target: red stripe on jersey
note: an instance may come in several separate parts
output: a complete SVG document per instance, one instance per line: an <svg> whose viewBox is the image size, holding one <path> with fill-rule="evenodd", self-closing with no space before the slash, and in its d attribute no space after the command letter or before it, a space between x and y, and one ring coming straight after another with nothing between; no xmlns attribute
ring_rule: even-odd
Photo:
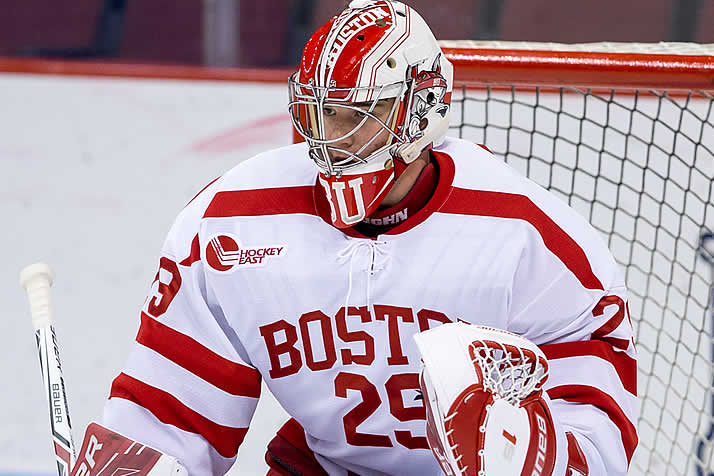
<svg viewBox="0 0 714 476"><path fill-rule="evenodd" d="M236 428L220 425L208 419L185 405L168 393L144 383L128 375L122 373L113 381L109 398L121 398L132 402L151 412L158 420L165 424L174 426L184 431L200 435L214 447L219 454L226 458L234 457L247 432L247 428Z"/></svg>
<svg viewBox="0 0 714 476"><path fill-rule="evenodd" d="M573 471L586 476L589 475L589 469L586 458L575 436L570 432L566 432L566 436L568 449L568 470L567 474L573 474Z"/></svg>
<svg viewBox="0 0 714 476"><path fill-rule="evenodd" d="M189 267L194 263L200 260L200 245L198 233L193 239L191 245L190 253L188 257L183 260L178 264Z"/></svg>
<svg viewBox="0 0 714 476"><path fill-rule="evenodd" d="M551 399L561 399L569 402L593 405L606 413L612 422L616 425L620 432L623 446L627 457L628 465L638 442L637 430L633 424L627 417L615 400L609 395L594 387L579 385L565 385L552 388L546 391Z"/></svg>
<svg viewBox="0 0 714 476"><path fill-rule="evenodd" d="M476 144L480 147L490 153L493 154L493 153L486 145L482 144Z"/></svg>
<svg viewBox="0 0 714 476"><path fill-rule="evenodd" d="M191 203L204 191L219 179L222 176L220 176L214 179L202 188L186 205L187 207Z"/></svg>
<svg viewBox="0 0 714 476"><path fill-rule="evenodd" d="M288 214L304 214L317 215L313 198L314 186L298 186L294 187L270 188L262 189L218 192L213 199L205 213L203 218L246 216L254 216Z"/></svg>
<svg viewBox="0 0 714 476"><path fill-rule="evenodd" d="M595 275L583 250L572 238L526 196L499 192L472 190L452 187L450 197L438 211L446 213L507 218L524 220L531 224L540 234L546 247L559 258L562 263L573 273L585 288L603 290L603 286Z"/></svg>
<svg viewBox="0 0 714 476"><path fill-rule="evenodd" d="M596 340L569 342L540 346L541 349L549 360L566 358L580 356L595 356L607 361L613 365L624 388L633 395L637 397L637 362L624 352L614 351L612 346L607 342Z"/></svg>
<svg viewBox="0 0 714 476"><path fill-rule="evenodd" d="M135 341L153 350L185 369L229 394L256 398L260 397L261 381L259 372L254 368L231 361L215 353L190 337L163 324L142 312L141 319L141 325Z"/></svg>

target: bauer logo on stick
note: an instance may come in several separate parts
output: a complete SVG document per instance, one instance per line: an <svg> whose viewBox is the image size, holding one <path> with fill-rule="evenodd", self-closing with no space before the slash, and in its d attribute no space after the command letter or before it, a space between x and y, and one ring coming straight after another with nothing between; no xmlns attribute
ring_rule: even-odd
<svg viewBox="0 0 714 476"><path fill-rule="evenodd" d="M214 270L220 272L230 272L237 267L256 267L265 266L269 259L284 255L286 251L286 246L250 247L243 247L236 236L228 234L221 234L212 236L205 248L205 259L209 266Z"/></svg>

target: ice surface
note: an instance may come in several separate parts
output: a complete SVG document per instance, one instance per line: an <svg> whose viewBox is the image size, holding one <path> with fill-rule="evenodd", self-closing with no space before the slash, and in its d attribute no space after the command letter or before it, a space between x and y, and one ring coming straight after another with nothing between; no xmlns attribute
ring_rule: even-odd
<svg viewBox="0 0 714 476"><path fill-rule="evenodd" d="M290 143L292 134L286 105L287 87L269 85L102 79L75 79L40 76L0 75L0 216L2 223L0 242L4 257L0 272L0 302L4 306L0 323L0 382L0 472L55 473L47 410L27 302L17 276L23 266L40 260L49 263L57 274L52 294L75 439L80 441L88 422L100 417L112 380L121 369L138 328L140 308L156 270L158 254L165 235L176 214L204 185L237 163L261 151ZM264 474L267 467L263 461L266 444L286 417L265 388L255 421L239 453L233 473Z"/></svg>

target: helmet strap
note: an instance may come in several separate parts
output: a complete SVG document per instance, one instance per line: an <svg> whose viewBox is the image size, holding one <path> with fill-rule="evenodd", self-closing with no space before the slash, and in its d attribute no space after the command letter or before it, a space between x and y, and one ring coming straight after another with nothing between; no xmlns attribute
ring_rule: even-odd
<svg viewBox="0 0 714 476"><path fill-rule="evenodd" d="M400 157L395 157L393 158L394 162L395 176L395 180L405 171L409 164L408 164Z"/></svg>

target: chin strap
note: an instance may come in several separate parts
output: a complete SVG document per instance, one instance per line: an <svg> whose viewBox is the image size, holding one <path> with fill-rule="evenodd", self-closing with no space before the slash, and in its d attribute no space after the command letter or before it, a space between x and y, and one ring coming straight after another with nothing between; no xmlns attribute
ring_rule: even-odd
<svg viewBox="0 0 714 476"><path fill-rule="evenodd" d="M428 127L424 129L427 133L412 142L399 145L392 156L398 157L407 164L416 160L423 151L429 148L441 145L448 130L448 121L444 120L439 120L436 127Z"/></svg>
<svg viewBox="0 0 714 476"><path fill-rule="evenodd" d="M410 160L406 160L399 155L393 155L394 166L395 174L394 181L406 170L409 165L413 162L426 150L431 150L433 147L433 145L439 145L434 143L428 145L419 151L419 153L414 158ZM400 148L405 146L403 144ZM397 149L397 154L399 149Z"/></svg>
<svg viewBox="0 0 714 476"><path fill-rule="evenodd" d="M394 180L396 181L397 178L405 171L409 164L402 159L401 157L396 156L393 158L394 164L395 175Z"/></svg>

